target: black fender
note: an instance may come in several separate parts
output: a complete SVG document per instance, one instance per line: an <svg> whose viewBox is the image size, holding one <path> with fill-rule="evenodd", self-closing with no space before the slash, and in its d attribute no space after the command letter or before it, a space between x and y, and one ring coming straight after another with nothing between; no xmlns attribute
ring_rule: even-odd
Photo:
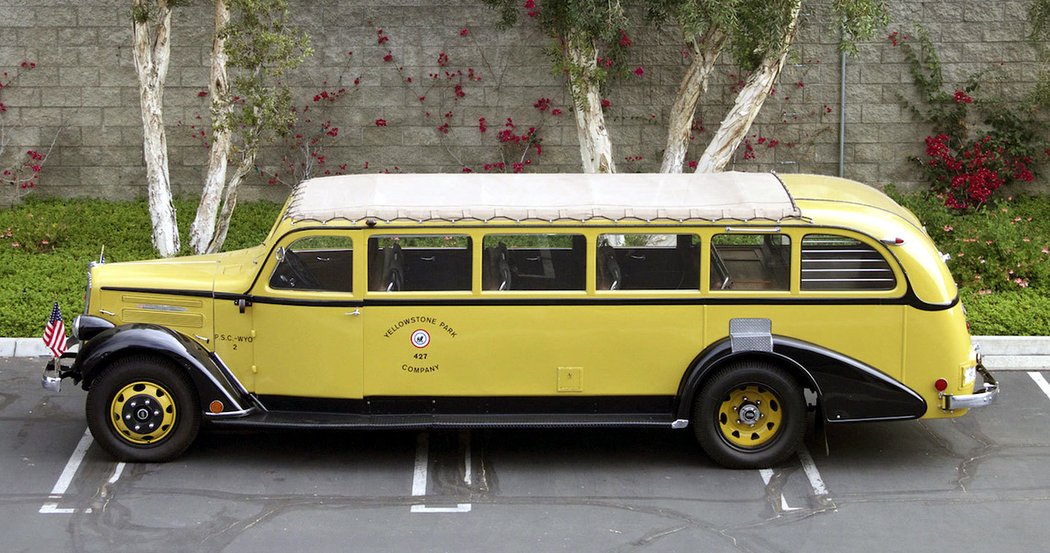
<svg viewBox="0 0 1050 553"><path fill-rule="evenodd" d="M714 343L698 355L681 381L675 407L676 418L688 420L692 418L693 398L712 371L738 359L766 359L790 371L804 387L812 388L816 392L819 411L827 422L849 422L916 419L925 414L927 407L925 400L916 392L878 370L850 357L805 341L773 335L773 351L733 351L728 337Z"/></svg>
<svg viewBox="0 0 1050 553"><path fill-rule="evenodd" d="M705 348L692 362L680 384L674 409L675 419L692 420L693 399L706 379L714 370L736 360L749 359L762 359L767 360L790 371L802 385L816 389L819 397L820 392L818 384L807 369L792 359L776 351L771 352L763 351L732 351L730 338L726 337Z"/></svg>
<svg viewBox="0 0 1050 553"><path fill-rule="evenodd" d="M83 343L70 372L76 374L82 381L81 385L85 391L89 389L94 379L108 363L117 358L132 353L146 353L167 358L186 371L191 378L199 395L201 407L206 410L211 402L217 400L223 403L223 414L243 413L254 403L218 359L214 357L197 342L179 333L158 325L136 323L111 328L103 331Z"/></svg>
<svg viewBox="0 0 1050 553"><path fill-rule="evenodd" d="M860 361L805 341L784 337L773 336L774 351L794 360L812 374L819 387L818 391L819 399L825 419L830 423L849 422L916 419L924 415L928 407L924 398L912 389L875 368Z"/></svg>

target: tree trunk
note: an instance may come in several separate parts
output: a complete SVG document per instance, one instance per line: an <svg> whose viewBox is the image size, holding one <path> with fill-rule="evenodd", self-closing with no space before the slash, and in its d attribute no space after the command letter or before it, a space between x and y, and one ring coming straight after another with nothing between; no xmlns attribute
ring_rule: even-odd
<svg viewBox="0 0 1050 553"><path fill-rule="evenodd" d="M696 108L702 95L707 91L708 79L714 68L715 63L726 41L726 35L719 28L710 28L699 40L695 39L691 40L692 60L679 86L670 114L666 147L664 151L660 172L665 173L681 173L689 145Z"/></svg>
<svg viewBox="0 0 1050 553"><path fill-rule="evenodd" d="M236 207L239 184L253 169L258 146L254 144L248 146L237 168L223 192L222 208L217 221L214 235L207 248L207 253L215 253L219 252L226 239L232 215Z"/></svg>
<svg viewBox="0 0 1050 553"><path fill-rule="evenodd" d="M194 253L201 254L209 250L214 234L216 219L225 186L229 152L231 147L231 131L228 125L227 117L231 108L230 90L227 72L227 58L222 30L230 21L230 10L225 0L215 0L215 29L211 59L211 78L208 89L212 99L212 141L210 148L208 167L199 205L190 230L190 247Z"/></svg>
<svg viewBox="0 0 1050 553"><path fill-rule="evenodd" d="M800 1L796 0L791 10L790 22L785 30L780 48L767 54L760 65L749 76L743 88L737 96L733 106L711 140L699 161L696 169L697 173L714 172L723 171L747 133L769 95L785 62L790 47L796 35L800 5Z"/></svg>
<svg viewBox="0 0 1050 553"><path fill-rule="evenodd" d="M149 209L152 223L152 243L161 257L175 256L180 248L175 209L172 203L168 166L166 136L162 113L164 84L169 61L171 12L165 0L157 0L158 12L155 22L133 20L133 57L140 84L140 106L143 125L143 146L147 177ZM142 6L147 0L134 0L136 6Z"/></svg>
<svg viewBox="0 0 1050 553"><path fill-rule="evenodd" d="M565 43L571 67L568 76L570 92L573 100L582 164L583 173L615 173L615 166L612 156L612 146L605 123L599 87L590 77L597 69L597 50L592 43L567 37Z"/></svg>

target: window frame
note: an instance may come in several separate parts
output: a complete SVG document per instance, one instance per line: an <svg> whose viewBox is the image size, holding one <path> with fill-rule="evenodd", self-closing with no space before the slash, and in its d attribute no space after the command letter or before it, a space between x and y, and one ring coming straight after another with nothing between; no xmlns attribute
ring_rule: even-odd
<svg viewBox="0 0 1050 553"><path fill-rule="evenodd" d="M704 295L715 297L757 297L782 298L797 295L799 288L799 281L796 269L799 263L799 235L790 227L778 226L726 225L706 228L707 233L701 234L701 287ZM716 289L711 287L711 274L713 267L713 258L714 238L719 235L742 236L755 235L759 236L782 235L789 239L789 249L787 273L787 288L771 290Z"/></svg>
<svg viewBox="0 0 1050 553"><path fill-rule="evenodd" d="M808 228L799 234L798 245L798 268L793 273L793 277L798 279L798 285L799 295L803 297L837 297L841 298L856 297L864 297L899 298L907 294L909 287L907 276L903 269L899 258L882 242L866 235L847 229L822 227L824 228ZM828 235L855 240L870 247L882 257L894 275L895 287L886 289L834 290L802 290L801 285L802 264L801 251L802 243L805 238L813 235Z"/></svg>
<svg viewBox="0 0 1050 553"><path fill-rule="evenodd" d="M480 272L473 270L478 264L475 243L477 242L475 234L466 228L439 227L409 228L376 228L365 231L362 240L364 244L364 254L360 256L360 270L363 275L362 292L365 297L391 299L459 298L474 296L477 289L477 278ZM470 286L462 290L403 290L397 291L371 290L369 285L371 266L369 262L369 250L373 239L395 236L403 238L426 237L442 238L450 235L467 238L467 258L470 264L468 268Z"/></svg>
<svg viewBox="0 0 1050 553"><path fill-rule="evenodd" d="M595 242L597 234L594 230L577 227L551 225L539 227L532 226L519 228L505 227L486 229L479 233L478 247L475 248L475 266L479 268L475 275L475 285L479 295L503 298L514 297L538 297L542 296L565 297L585 297L594 293L595 257ZM525 236L534 235L581 236L584 242L583 287L579 289L559 290L488 290L484 289L484 245L486 240L493 236Z"/></svg>
<svg viewBox="0 0 1050 553"><path fill-rule="evenodd" d="M597 295L609 294L619 296L630 294L653 295L661 295L698 294L701 290L701 277L704 268L702 259L696 259L696 276L698 280L695 287L675 288L632 288L598 289L598 254L599 244L603 236L614 235L640 235L657 236L661 235L680 236L690 236L696 240L697 256L702 255L704 239L700 230L695 226L684 226L679 229L664 227L656 227L649 229L642 227L635 227L623 229L611 228L607 229L598 229L593 238L594 242L593 262L595 266L595 271L593 284ZM647 246L612 246L616 249L630 249L643 248ZM649 246L655 249L661 249L676 250L678 246Z"/></svg>
<svg viewBox="0 0 1050 553"><path fill-rule="evenodd" d="M362 267L360 260L359 249L361 242L361 233L360 229L333 227L329 228L315 227L311 228L292 229L281 236L267 253L257 273L252 288L255 294L265 297L274 297L334 299L361 297ZM277 258L279 249L286 248L300 240L313 237L336 237L350 239L353 253L351 276L351 291L290 288L276 288L271 285L272 276L280 264Z"/></svg>

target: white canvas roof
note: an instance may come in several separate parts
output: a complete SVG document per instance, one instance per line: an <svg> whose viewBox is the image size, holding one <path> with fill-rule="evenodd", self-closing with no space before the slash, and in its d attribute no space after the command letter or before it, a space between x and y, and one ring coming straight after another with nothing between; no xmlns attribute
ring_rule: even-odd
<svg viewBox="0 0 1050 553"><path fill-rule="evenodd" d="M708 174L370 174L325 177L304 181L295 190L286 215L294 221L313 220L324 222L335 219L355 221L371 218L382 221L408 220L417 221L441 220L445 221L506 219L515 220L585 220L602 217L613 221L666 219L713 221L727 219L741 220L764 219L774 221L802 215L781 181L772 173L723 172Z"/></svg>

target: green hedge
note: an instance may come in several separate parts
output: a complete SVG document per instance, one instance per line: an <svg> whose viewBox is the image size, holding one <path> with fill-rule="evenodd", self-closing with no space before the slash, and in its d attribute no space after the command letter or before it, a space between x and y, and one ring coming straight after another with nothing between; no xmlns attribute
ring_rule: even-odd
<svg viewBox="0 0 1050 553"><path fill-rule="evenodd" d="M30 199L17 207L0 211L0 336L40 336L53 302L58 300L68 322L83 309L87 264L98 258L104 244L106 261L126 261L156 258L151 245L150 222L145 201L123 202L83 199L75 200ZM275 203L262 202L240 204L233 218L225 249L230 250L258 244L270 229L281 206ZM187 243L186 233L196 206L196 200L180 200L176 202L183 245Z"/></svg>
<svg viewBox="0 0 1050 553"><path fill-rule="evenodd" d="M984 335L1050 335L1050 196L1040 195L1011 197L969 212L961 212L944 207L942 198L930 193L901 194L891 188L886 191L899 202L913 211L926 226L928 232L941 251L950 255L948 266L960 287L962 300L967 309L972 334Z"/></svg>

